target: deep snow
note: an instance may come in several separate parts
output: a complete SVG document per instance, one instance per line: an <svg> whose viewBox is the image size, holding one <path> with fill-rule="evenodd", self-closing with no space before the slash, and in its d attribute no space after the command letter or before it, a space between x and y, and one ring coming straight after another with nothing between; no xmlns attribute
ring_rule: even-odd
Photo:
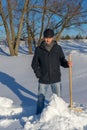
<svg viewBox="0 0 87 130"><path fill-rule="evenodd" d="M13 57L9 56L9 52L7 47L4 43L4 45L0 45L0 130L87 130L87 77L87 40L72 41L74 40L70 41L61 41L60 43L63 48L67 59L69 57L67 56L70 52L72 53L73 69L72 67L73 73L73 106L77 108L82 108L83 112L76 112L69 110L68 105L69 107L69 78L68 69L65 69L61 67L62 79L61 84L62 82L62 98L57 97L56 95L52 95L50 88L49 89L46 96L46 107L42 113L40 117L35 115L37 96L37 91L38 81L35 76L32 69L31 68L31 63L33 55L28 55L28 51L26 45L22 44L19 49L19 56L17 57ZM51 101L48 103L49 99Z"/></svg>
<svg viewBox="0 0 87 130"><path fill-rule="evenodd" d="M64 102L65 101L55 95L53 95L51 100L47 107L44 109L39 120L36 119L35 120L33 116L32 118L31 120L30 118L26 120L25 119L25 123L27 120L26 126L25 124L25 129L28 130L51 130L49 129L56 130L82 130L84 127L85 126L87 125L87 113L74 113L74 112L69 110L66 103ZM33 123L31 122L33 118ZM83 120L84 118L84 122Z"/></svg>

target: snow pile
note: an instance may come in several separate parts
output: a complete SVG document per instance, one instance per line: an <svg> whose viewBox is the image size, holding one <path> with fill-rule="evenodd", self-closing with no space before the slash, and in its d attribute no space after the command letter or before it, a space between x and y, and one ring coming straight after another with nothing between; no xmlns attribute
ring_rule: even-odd
<svg viewBox="0 0 87 130"><path fill-rule="evenodd" d="M55 95L53 95L48 106L46 107L48 108L45 108L41 115L41 120L39 121L48 121L52 118L57 115L59 116L64 115L64 112L65 114L68 110L67 105L62 98L58 97Z"/></svg>
<svg viewBox="0 0 87 130"><path fill-rule="evenodd" d="M15 120L11 119L3 119L1 120L0 121L0 127L5 128L6 128L12 124L13 123L17 121L15 118ZM0 130L1 130L1 129L0 128Z"/></svg>
<svg viewBox="0 0 87 130"><path fill-rule="evenodd" d="M49 104L43 111L40 117L32 116L28 118L24 118L22 119L26 122L24 130L50 130L50 129L53 130L73 130L77 129L78 130L82 130L87 127L87 111L85 114L84 112L80 113L76 113L73 111L69 110L68 106L67 108L67 103L64 102L61 98L56 96L57 95L53 95Z"/></svg>
<svg viewBox="0 0 87 130"><path fill-rule="evenodd" d="M19 114L22 112L22 108L21 107L17 108L16 106L16 109L13 105L13 101L12 100L5 97L0 97L0 116L10 116L14 115Z"/></svg>
<svg viewBox="0 0 87 130"><path fill-rule="evenodd" d="M14 105L12 104L14 104L13 100L10 99L5 97L0 97L0 119L1 117L0 122L0 130L4 130L2 129L4 128L8 129L6 128L8 127L12 124L17 122L19 120L15 118L16 115L18 115L23 111L21 107L17 108L18 107L14 107ZM13 118L12 119L13 116L15 117Z"/></svg>
<svg viewBox="0 0 87 130"><path fill-rule="evenodd" d="M12 100L5 97L0 97L0 106L3 107L12 107L13 103L13 101ZM5 101L5 102L4 103L4 101Z"/></svg>

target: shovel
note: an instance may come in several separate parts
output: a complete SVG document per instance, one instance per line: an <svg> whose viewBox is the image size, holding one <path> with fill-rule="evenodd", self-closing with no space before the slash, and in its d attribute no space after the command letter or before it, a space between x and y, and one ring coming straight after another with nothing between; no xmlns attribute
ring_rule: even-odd
<svg viewBox="0 0 87 130"><path fill-rule="evenodd" d="M69 66L69 87L70 99L70 106L69 106L71 110L74 110L76 112L82 112L82 109L81 108L77 108L73 107L73 103L72 92L72 66ZM72 62L72 58L71 54L69 54L68 59L69 62Z"/></svg>

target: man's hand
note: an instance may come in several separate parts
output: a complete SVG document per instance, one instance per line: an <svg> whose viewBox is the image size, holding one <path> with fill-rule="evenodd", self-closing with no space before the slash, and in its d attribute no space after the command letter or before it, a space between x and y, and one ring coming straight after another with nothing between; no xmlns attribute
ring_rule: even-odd
<svg viewBox="0 0 87 130"><path fill-rule="evenodd" d="M72 67L72 61L68 61L69 68L70 67Z"/></svg>

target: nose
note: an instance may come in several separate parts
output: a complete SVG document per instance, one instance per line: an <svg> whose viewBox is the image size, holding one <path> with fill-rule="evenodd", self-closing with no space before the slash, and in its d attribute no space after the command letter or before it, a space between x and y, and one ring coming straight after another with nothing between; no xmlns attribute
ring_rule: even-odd
<svg viewBox="0 0 87 130"><path fill-rule="evenodd" d="M47 38L47 43L49 40L49 38Z"/></svg>

